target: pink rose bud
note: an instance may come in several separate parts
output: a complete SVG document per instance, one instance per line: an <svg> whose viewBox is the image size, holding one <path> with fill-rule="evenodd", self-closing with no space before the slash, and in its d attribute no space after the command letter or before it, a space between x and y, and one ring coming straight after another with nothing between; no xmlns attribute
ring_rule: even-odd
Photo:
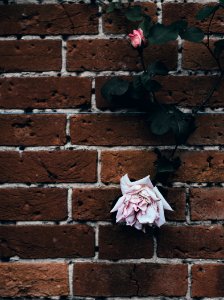
<svg viewBox="0 0 224 300"><path fill-rule="evenodd" d="M143 44L141 43L146 44L146 40L143 34L143 32L141 28L140 28L136 30L133 30L133 33L131 33L127 36L130 38L131 43L134 48L140 47Z"/></svg>
<svg viewBox="0 0 224 300"><path fill-rule="evenodd" d="M117 211L116 220L117 223L126 223L126 225L133 226L137 229L145 232L146 225L155 225L159 227L165 223L164 209L173 211L172 209L159 191L158 188L153 186L148 176L140 180L133 182L130 181L127 174L121 178L120 183L123 196L119 198L117 202L111 212Z"/></svg>

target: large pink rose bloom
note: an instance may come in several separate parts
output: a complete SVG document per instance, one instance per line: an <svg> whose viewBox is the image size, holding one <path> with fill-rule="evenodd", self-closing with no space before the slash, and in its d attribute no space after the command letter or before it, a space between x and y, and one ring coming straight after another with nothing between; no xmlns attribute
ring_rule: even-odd
<svg viewBox="0 0 224 300"><path fill-rule="evenodd" d="M158 188L153 186L149 177L149 176L137 181L133 182L130 181L127 174L121 178L120 183L123 196L119 198L116 204L111 212L117 211L116 222L125 223L127 225L134 226L136 229L145 231L145 225L155 225L159 227L165 223L164 209L173 211L172 209L159 191Z"/></svg>
<svg viewBox="0 0 224 300"><path fill-rule="evenodd" d="M139 47L143 44L146 44L146 40L143 34L143 32L141 28L140 28L136 30L133 30L133 33L131 33L127 36L130 38L132 46L135 48Z"/></svg>

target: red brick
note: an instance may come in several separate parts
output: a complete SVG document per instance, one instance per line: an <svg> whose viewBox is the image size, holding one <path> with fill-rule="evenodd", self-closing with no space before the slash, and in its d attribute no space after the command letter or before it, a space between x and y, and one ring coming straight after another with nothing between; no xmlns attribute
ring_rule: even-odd
<svg viewBox="0 0 224 300"><path fill-rule="evenodd" d="M0 91L1 95L0 102L0 108L28 109L58 108L75 108L84 107L88 108L90 106L91 94L91 81L89 78L69 77L39 77L37 78L6 78L0 79ZM32 93L28 93L27 91L32 91Z"/></svg>
<svg viewBox="0 0 224 300"><path fill-rule="evenodd" d="M0 152L0 162L1 166L0 177L0 182L41 182L39 183L48 182L96 182L96 165L97 155L96 151L76 150L70 151L38 151L24 152L22 153L10 151L4 152Z"/></svg>
<svg viewBox="0 0 224 300"><path fill-rule="evenodd" d="M0 239L2 242L0 246L0 257L7 258L17 256L21 258L50 258L67 257L71 258L76 257L90 257L94 256L94 232L92 228L86 225L64 225L56 226L52 225L42 226L38 225L28 226L4 226L0 227Z"/></svg>
<svg viewBox="0 0 224 300"><path fill-rule="evenodd" d="M214 259L223 258L224 254L224 230L223 226L215 225L213 226L172 226L164 226L159 230L158 237L158 247L157 252L159 257L178 258L210 258Z"/></svg>
<svg viewBox="0 0 224 300"><path fill-rule="evenodd" d="M205 46L200 43L196 43L188 42L185 41L183 44L183 68L185 69L198 70L211 70L218 69L217 63L216 62L209 52ZM223 53L220 57L221 66L222 65L224 64L224 55ZM211 47L213 46L214 40L212 40L211 43Z"/></svg>
<svg viewBox="0 0 224 300"><path fill-rule="evenodd" d="M0 145L13 146L20 145L29 146L36 146L40 145L44 146L51 145L64 145L66 141L66 115L49 115L45 114L41 115L40 114L36 115L30 114L32 115L0 115L0 125L1 129L0 136Z"/></svg>
<svg viewBox="0 0 224 300"><path fill-rule="evenodd" d="M101 156L102 164L102 181L106 183L112 182L113 183L118 183L121 177L127 173L128 173L131 180L136 180L145 176L149 174L152 176L155 172L154 162L156 159L156 154L153 152L138 150L131 151L131 150L125 151L106 151L102 152L102 158Z"/></svg>
<svg viewBox="0 0 224 300"><path fill-rule="evenodd" d="M114 39L104 40L97 39L95 40L80 40L68 41L67 68L70 71L84 71L89 70L93 71L116 70L142 70L137 51L133 48L127 40ZM176 69L177 65L177 45L175 41L164 46L151 46L145 49L145 56L146 64L156 60L161 60L171 69Z"/></svg>
<svg viewBox="0 0 224 300"><path fill-rule="evenodd" d="M99 231L99 259L108 259L112 260L125 259L151 258L153 255L153 245L152 232L148 232L146 233L140 232L135 229L128 226L114 225L116 226L100 226Z"/></svg>
<svg viewBox="0 0 224 300"><path fill-rule="evenodd" d="M204 4L194 3L166 3L162 5L163 15L163 23L165 24L169 24L173 22L177 21L181 19L183 20L187 20L189 24L189 26L195 26L199 27L206 32L207 32L210 19L210 18L205 21L198 21L196 18L196 14L197 14L199 10L208 5L208 4L202 5ZM219 9L216 13L215 17L213 20L210 30L210 32L223 33L224 33L224 29L223 22L224 21L223 16L222 9ZM214 3L215 4L210 3L209 6L212 6L216 4Z"/></svg>
<svg viewBox="0 0 224 300"><path fill-rule="evenodd" d="M126 145L124 146L133 145L169 145L175 144L174 138L171 134L160 137L152 134L150 130L150 125L147 120L147 116L143 115L134 116L120 115L101 114L87 115L81 114L74 116L71 120L71 136L73 144L88 145L96 145L109 146ZM224 144L224 136L222 132L222 125L224 122L224 115L216 114L210 115L199 115L196 120L196 130L190 137L187 143L193 145L216 145Z"/></svg>
<svg viewBox="0 0 224 300"><path fill-rule="evenodd" d="M51 221L62 220L66 219L67 215L67 192L65 189L47 188L16 188L8 189L10 188L0 189L0 219L3 221L40 221L46 220Z"/></svg>
<svg viewBox="0 0 224 300"><path fill-rule="evenodd" d="M89 188L87 189L84 188L80 189L73 189L73 216L74 220L83 221L101 221L105 220L106 221L111 220L112 216L110 212L113 203L121 194L120 189L116 188Z"/></svg>
<svg viewBox="0 0 224 300"><path fill-rule="evenodd" d="M224 200L223 196L224 190L223 188L207 188L203 189L199 188L194 188L190 189L190 200L191 214L191 218L193 221L212 220L223 220L224 218Z"/></svg>
<svg viewBox="0 0 224 300"><path fill-rule="evenodd" d="M223 162L224 158L224 152L214 151L194 151L196 152L181 151L180 154L181 162L182 162L181 166L178 170L173 176L173 180L177 181L186 182L184 181L191 182L223 182L224 178L224 166Z"/></svg>
<svg viewBox="0 0 224 300"><path fill-rule="evenodd" d="M103 15L103 30L105 33L114 34L130 33L132 30L138 28L138 23L140 22L134 22L128 21L126 17L124 16L124 12L118 11L116 11L112 13L107 13ZM145 13L151 17L154 22L157 21L156 11L157 11L156 5L153 3L135 3L141 5L144 12Z"/></svg>
<svg viewBox="0 0 224 300"><path fill-rule="evenodd" d="M159 145L167 143L167 137L163 137L163 138L156 136L151 133L149 124L147 121L147 117L143 115L137 116L117 115L103 114L85 115L82 114L74 116L71 120L71 135L72 143L75 144L112 146L123 145ZM172 139L170 139L168 144L172 144Z"/></svg>
<svg viewBox="0 0 224 300"><path fill-rule="evenodd" d="M106 297L121 296L128 297L137 296L141 297L148 296L185 296L187 289L187 265L149 264L144 263L138 264L115 264L93 263L76 263L74 267L74 295L79 296Z"/></svg>
<svg viewBox="0 0 224 300"><path fill-rule="evenodd" d="M60 71L61 67L61 41L57 40L8 40L4 41L0 41L0 70L3 72L8 72L31 71Z"/></svg>
<svg viewBox="0 0 224 300"><path fill-rule="evenodd" d="M76 34L92 34L98 32L98 19L96 15L97 11L97 7L92 5L75 4L53 5L34 5L30 4L24 5L13 5L1 6L0 15L0 35L11 35L20 34L24 35L29 34L39 35Z"/></svg>
<svg viewBox="0 0 224 300"><path fill-rule="evenodd" d="M181 188L174 188L162 189L160 186L160 190L172 208L174 210L172 211L165 210L165 216L167 220L174 221L185 221L185 215L186 201L186 197L185 190Z"/></svg>
<svg viewBox="0 0 224 300"><path fill-rule="evenodd" d="M213 85L216 80L216 77L210 76L167 76L163 77L158 77L157 79L160 83L162 85L162 89L157 94L158 101L168 104L179 104L179 106L192 107L200 105L207 96ZM101 92L101 88L108 79L108 77L96 77L96 104L99 109L115 109L119 107L118 102L115 106L115 103L109 102L102 97ZM216 107L223 107L223 101L222 96L224 92L224 83L223 81L218 90L214 94L207 106ZM123 102L120 107L124 106ZM126 106L131 105L127 103Z"/></svg>
<svg viewBox="0 0 224 300"><path fill-rule="evenodd" d="M119 182L120 177L127 173L128 173L131 179L135 180L141 178L150 174L153 179L155 171L154 163L156 160L156 155L152 152L141 150L126 150L124 151L106 151L102 153L102 180L106 183L115 183ZM224 167L223 162L224 156L223 152L213 151L180 151L179 153L182 163L180 167L170 180L175 181L186 182L222 182L224 179Z"/></svg>
<svg viewBox="0 0 224 300"><path fill-rule="evenodd" d="M67 265L63 263L2 263L0 266L0 297L22 297L26 296L30 297L51 296L67 296L69 292L68 281L68 274Z"/></svg>
<svg viewBox="0 0 224 300"><path fill-rule="evenodd" d="M223 286L224 278L224 265L218 264L209 264L203 265L199 264L201 265L194 265L192 268L192 297L224 297L224 284Z"/></svg>

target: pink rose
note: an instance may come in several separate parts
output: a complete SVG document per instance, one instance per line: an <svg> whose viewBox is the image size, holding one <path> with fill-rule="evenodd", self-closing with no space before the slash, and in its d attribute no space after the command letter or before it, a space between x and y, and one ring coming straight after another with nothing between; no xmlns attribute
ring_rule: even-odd
<svg viewBox="0 0 224 300"><path fill-rule="evenodd" d="M133 30L133 33L131 33L127 36L130 38L132 46L135 48L139 47L143 44L146 44L146 40L143 34L143 32L141 28L140 28L136 30Z"/></svg>
<svg viewBox="0 0 224 300"><path fill-rule="evenodd" d="M123 196L119 198L116 204L111 212L117 211L116 222L124 223L125 221L126 225L134 226L137 229L145 231L145 225L155 225L159 227L165 223L164 209L171 210L172 212L172 209L159 191L157 187L153 187L149 176L137 181L133 182L130 181L127 174L121 178L120 183Z"/></svg>

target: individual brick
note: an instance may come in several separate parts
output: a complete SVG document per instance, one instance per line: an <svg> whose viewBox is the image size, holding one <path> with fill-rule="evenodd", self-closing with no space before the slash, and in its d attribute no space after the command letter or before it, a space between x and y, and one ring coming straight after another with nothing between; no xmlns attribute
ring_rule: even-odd
<svg viewBox="0 0 224 300"><path fill-rule="evenodd" d="M201 104L208 94L218 77L212 76L158 76L157 79L160 83L162 85L162 89L157 93L157 97L159 102L167 104L177 104L180 106L190 107L194 107ZM108 101L102 97L101 92L101 88L103 85L110 77L96 77L96 104L98 108L104 110L108 108L112 110L126 106L129 107L131 103L114 103ZM222 95L224 92L224 82L222 82L217 91L213 95L209 103L205 106L214 107L223 107L223 102ZM130 77L122 77L125 79Z"/></svg>
<svg viewBox="0 0 224 300"><path fill-rule="evenodd" d="M128 115L100 114L80 114L72 117L71 122L71 138L73 144L88 145L116 146L119 145L130 146L141 145L160 145L175 144L173 135L169 134L165 135L162 137L153 135L150 130L150 125L146 115L142 115L132 116ZM188 144L195 145L216 145L224 144L224 137L222 125L224 122L224 115L216 114L210 115L199 115L196 119L196 129L187 142Z"/></svg>
<svg viewBox="0 0 224 300"><path fill-rule="evenodd" d="M77 150L68 151L29 151L21 153L12 151L0 152L0 162L1 166L0 175L0 182L28 182L26 183L37 182L44 183L51 182L96 182L96 167L97 155L96 151Z"/></svg>
<svg viewBox="0 0 224 300"><path fill-rule="evenodd" d="M182 188L172 188L162 189L160 186L159 189L162 193L164 197L170 205L172 207L173 211L171 211L165 210L165 216L167 220L172 221L185 221L186 217L185 218L186 198L186 194L184 189Z"/></svg>
<svg viewBox="0 0 224 300"><path fill-rule="evenodd" d="M53 296L68 296L69 292L68 279L68 271L66 263L2 263L0 265L0 297L22 297L26 296L30 297Z"/></svg>
<svg viewBox="0 0 224 300"><path fill-rule="evenodd" d="M182 60L183 66L184 69L199 70L213 70L218 69L218 66L215 60L211 55L207 49L203 44L190 42L185 41L183 44L183 56ZM224 54L221 54L220 59L220 64L223 65L224 63ZM211 40L211 47L213 47L214 41L215 40Z"/></svg>
<svg viewBox="0 0 224 300"><path fill-rule="evenodd" d="M126 17L124 16L123 12L118 11L114 11L116 12L103 14L103 31L108 34L117 34L130 33L133 29L138 28L138 23L140 22L134 22L128 21ZM143 12L151 17L154 22L158 20L156 15L157 9L155 3L137 3L135 4L141 5L142 9Z"/></svg>
<svg viewBox="0 0 224 300"><path fill-rule="evenodd" d="M206 259L210 258L215 259L219 259L224 257L224 230L223 226L217 225L212 226L171 226L163 226L158 233L158 247L157 252L159 257L176 258L202 258Z"/></svg>
<svg viewBox="0 0 224 300"><path fill-rule="evenodd" d="M152 232L143 233L129 226L122 226L117 225L113 226L99 226L99 258L102 259L116 260L121 259L129 259L152 258L154 251L154 247L153 243Z"/></svg>
<svg viewBox="0 0 224 300"><path fill-rule="evenodd" d="M21 78L16 78L0 78L0 91L1 95L0 102L0 108L27 109L63 108L86 108L90 107L91 93L91 82L90 78L70 77L53 77ZM32 93L26 92L28 91L32 91Z"/></svg>
<svg viewBox="0 0 224 300"><path fill-rule="evenodd" d="M214 220L223 220L224 218L224 200L223 195L224 189L222 188L204 188L206 189L198 188L194 188L190 189L190 202L191 214L191 218L193 221Z"/></svg>
<svg viewBox="0 0 224 300"><path fill-rule="evenodd" d="M0 115L0 125L1 129L0 136L0 145L13 146L37 146L60 145L64 145L66 141L66 116L60 114L50 115L44 114L32 115Z"/></svg>
<svg viewBox="0 0 224 300"><path fill-rule="evenodd" d="M156 159L156 155L153 151L131 150L127 150L125 151L103 151L101 158L102 164L102 168L101 173L102 181L106 183L118 183L121 177L128 172L130 180L136 180L150 174L152 177L155 172L154 162Z"/></svg>
<svg viewBox="0 0 224 300"><path fill-rule="evenodd" d="M74 189L72 198L73 208L73 216L74 220L81 221L107 221L111 220L112 216L109 211L112 209L112 205L117 198L121 195L120 189L116 188L80 188L78 189Z"/></svg>
<svg viewBox="0 0 224 300"><path fill-rule="evenodd" d="M97 39L93 40L72 40L68 41L67 68L70 71L102 71L109 70L113 71L118 70L142 70L141 64L139 58L137 51L131 47L127 40L115 39ZM156 45L146 48L145 53L145 59L147 64L156 60L161 60L172 70L177 68L177 46L176 42L169 42L165 47Z"/></svg>
<svg viewBox="0 0 224 300"><path fill-rule="evenodd" d="M155 153L142 150L125 150L123 151L106 151L102 152L102 181L106 183L118 183L121 176L128 173L132 180L136 180L150 174L153 179L155 172L154 160L156 162L156 157ZM217 151L179 151L178 155L180 155L181 165L177 171L170 179L170 181L189 182L223 182L224 178L224 167L223 162L224 156L223 152Z"/></svg>
<svg viewBox="0 0 224 300"><path fill-rule="evenodd" d="M67 216L67 192L65 189L49 188L20 188L0 188L0 219L3 221L43 221L45 220L50 221L54 221L65 220Z"/></svg>
<svg viewBox="0 0 224 300"><path fill-rule="evenodd" d="M192 268L192 297L207 297L211 298L216 297L224 297L224 287L223 283L224 279L224 265L222 264L207 264L205 265L201 264L199 265L194 265Z"/></svg>
<svg viewBox="0 0 224 300"><path fill-rule="evenodd" d="M145 264L147 263L135 264L131 263L127 264L83 263L76 263L74 267L74 293L76 296L109 297L121 296L126 297L130 297L137 296L141 297L152 296L185 296L187 289L187 265L169 264Z"/></svg>
<svg viewBox="0 0 224 300"><path fill-rule="evenodd" d="M33 39L31 40L10 40L0 41L0 71L5 72L35 71L39 72L44 71L60 71L61 67L61 40L37 40Z"/></svg>
<svg viewBox="0 0 224 300"><path fill-rule="evenodd" d="M97 7L93 5L77 4L66 4L56 5L52 4L40 5L24 4L20 5L16 4L1 6L0 15L0 35L14 35L19 34L24 35L28 34L39 35L77 34L96 34L98 31L98 26Z"/></svg>
<svg viewBox="0 0 224 300"><path fill-rule="evenodd" d="M93 257L95 253L94 250L94 233L93 228L86 225L76 224L78 225L63 225L57 226L47 225L39 226L41 225L25 226L0 226L0 240L3 241L0 246L0 256L3 258L7 258L15 256L22 258L51 258L66 257L70 258L77 257Z"/></svg>
<svg viewBox="0 0 224 300"><path fill-rule="evenodd" d="M203 8L208 6L208 4L196 3L165 3L162 5L163 17L163 23L168 25L169 24L176 21L181 20L179 19L185 20L188 22L189 26L195 26L200 28L205 32L207 32L210 19L208 18L207 20L201 21L196 20L196 16L199 10ZM221 9L219 9L216 13L211 25L210 30L210 32L215 33L224 33L223 18L223 14ZM216 3L209 3L209 7L210 6L216 5Z"/></svg>

